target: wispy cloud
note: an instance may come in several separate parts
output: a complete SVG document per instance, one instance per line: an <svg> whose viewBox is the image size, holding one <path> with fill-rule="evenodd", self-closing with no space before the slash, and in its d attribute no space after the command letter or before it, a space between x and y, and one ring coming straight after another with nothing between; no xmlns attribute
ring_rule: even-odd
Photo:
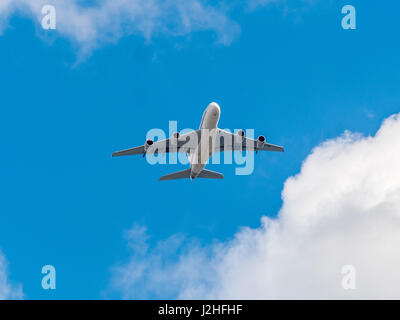
<svg viewBox="0 0 400 320"><path fill-rule="evenodd" d="M112 284L127 298L155 297L166 298L221 298L225 299L248 298L288 298L400 298L400 253L398 246L400 239L400 115L386 119L374 137L365 137L347 132L339 138L327 141L314 149L304 162L299 174L287 180L282 193L283 205L276 220L263 217L261 227L256 229L244 228L236 234L232 241L215 244L205 248L191 242L181 236L175 236L152 247L147 246L145 229L136 227L132 232L140 236L128 238L133 252L129 262L114 269ZM356 290L343 290L341 269L345 265L354 265L356 272ZM137 238L145 242L141 244L142 251L136 250Z"/></svg>
<svg viewBox="0 0 400 320"><path fill-rule="evenodd" d="M10 16L15 13L23 14L33 18L39 22L43 16L41 10L44 5L50 4L55 6L57 14L57 31L60 35L68 38L79 45L84 51L89 51L105 43L116 41L126 35L139 35L148 40L157 35L180 36L186 35L192 32L209 30L214 31L217 36L217 42L228 44L236 37L240 30L239 25L227 17L227 7L223 5L211 5L201 0L102 0L91 6L83 6L80 0L2 0L0 4L0 27L5 25Z"/></svg>
<svg viewBox="0 0 400 320"><path fill-rule="evenodd" d="M20 285L11 285L8 279L8 273L7 268L8 264L5 257L1 251L0 252L0 300L11 299L22 299L23 297L22 286Z"/></svg>
<svg viewBox="0 0 400 320"><path fill-rule="evenodd" d="M240 25L230 17L230 9L246 9L250 11L269 5L279 5L285 14L289 11L296 11L300 8L313 4L316 0L265 0L229 1L187 0L100 0L96 2L77 0L3 0L0 3L0 35L7 27L10 18L16 14L32 18L38 27L38 34L43 37L58 35L69 40L76 45L80 53L84 55L105 44L117 42L122 37L133 35L143 37L148 43L153 38L161 35L174 37L179 36L187 36L194 32L205 31L212 31L216 36L215 42L228 46L240 34ZM40 22L43 17L42 8L46 5L53 5L56 9L57 30L47 31L40 29Z"/></svg>

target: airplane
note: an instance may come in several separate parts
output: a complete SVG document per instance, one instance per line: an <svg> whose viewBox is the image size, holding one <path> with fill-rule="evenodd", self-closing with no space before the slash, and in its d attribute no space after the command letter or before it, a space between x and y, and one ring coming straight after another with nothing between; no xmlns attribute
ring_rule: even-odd
<svg viewBox="0 0 400 320"><path fill-rule="evenodd" d="M144 145L120 151L114 152L112 156L140 155L155 154L173 152L182 152L187 153L190 165L190 168L182 171L172 173L161 177L158 181L189 178L191 180L198 178L223 179L223 174L203 168L214 153L219 152L240 150L239 151L270 151L284 152L283 147L267 143L265 137L261 135L255 140L250 138L245 137L245 133L242 129L236 133L232 133L218 128L221 111L218 103L212 102L207 107L203 114L199 129L182 135L177 132L173 133L169 139L154 141L150 139L146 140Z"/></svg>

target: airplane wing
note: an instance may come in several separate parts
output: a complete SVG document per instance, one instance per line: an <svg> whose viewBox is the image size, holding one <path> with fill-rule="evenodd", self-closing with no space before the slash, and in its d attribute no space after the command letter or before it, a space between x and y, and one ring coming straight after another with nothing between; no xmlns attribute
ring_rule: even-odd
<svg viewBox="0 0 400 320"><path fill-rule="evenodd" d="M171 138L158 141L155 142L150 145L144 145L120 151L115 152L111 155L114 156L136 155L141 154L144 156L146 154L155 154L173 152L187 152L190 150L195 148L198 144L200 136L200 130L196 130L185 134L180 135L178 138Z"/></svg>
<svg viewBox="0 0 400 320"><path fill-rule="evenodd" d="M217 151L232 151L236 150L259 151L259 150L266 151L272 151L283 152L284 148L283 147L267 143L262 144L261 147L257 146L257 140L245 137L243 138L238 135L224 130L218 129L217 134L217 148L216 146Z"/></svg>

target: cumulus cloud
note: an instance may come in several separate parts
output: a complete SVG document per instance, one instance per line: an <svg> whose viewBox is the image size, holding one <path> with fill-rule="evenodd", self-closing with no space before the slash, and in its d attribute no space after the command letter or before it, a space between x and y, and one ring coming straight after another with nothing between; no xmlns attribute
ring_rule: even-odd
<svg viewBox="0 0 400 320"><path fill-rule="evenodd" d="M163 298L272 299L374 298L400 299L400 115L395 115L385 120L375 136L365 136L346 132L339 138L327 141L316 147L303 163L300 173L287 179L282 192L283 204L276 219L263 217L259 229L242 228L231 241L203 247L181 236L175 235L151 248L147 243L146 229L135 226L127 238L133 252L129 262L114 268L112 284L121 292L124 298L143 298L148 296ZM346 265L355 266L355 290L345 290L342 286L343 277L342 268Z"/></svg>
<svg viewBox="0 0 400 320"><path fill-rule="evenodd" d="M0 300L11 299L22 299L23 297L22 288L20 285L16 286L11 285L8 279L7 264L8 266L8 264L4 255L0 251Z"/></svg>
<svg viewBox="0 0 400 320"><path fill-rule="evenodd" d="M239 26L228 18L226 6L216 4L212 5L202 0L101 0L92 5L83 5L81 0L1 0L0 5L0 28L5 25L12 14L17 13L32 17L39 23L43 16L41 12L43 6L49 4L56 7L57 32L61 35L70 39L78 44L87 51L105 43L115 41L126 35L140 35L149 40L153 35L162 34L177 36L186 35L195 31L211 30L217 34L217 41L223 44L229 44L239 32Z"/></svg>

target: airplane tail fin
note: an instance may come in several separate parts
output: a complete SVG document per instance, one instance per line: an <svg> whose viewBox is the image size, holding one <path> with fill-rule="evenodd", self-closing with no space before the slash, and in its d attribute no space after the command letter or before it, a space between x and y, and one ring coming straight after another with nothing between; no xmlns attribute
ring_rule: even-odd
<svg viewBox="0 0 400 320"><path fill-rule="evenodd" d="M191 169L187 169L185 170L173 173L163 176L159 178L159 181L180 179L189 178L190 178L191 173ZM214 171L203 169L197 177L200 178L219 179L223 179L223 175L220 173Z"/></svg>

